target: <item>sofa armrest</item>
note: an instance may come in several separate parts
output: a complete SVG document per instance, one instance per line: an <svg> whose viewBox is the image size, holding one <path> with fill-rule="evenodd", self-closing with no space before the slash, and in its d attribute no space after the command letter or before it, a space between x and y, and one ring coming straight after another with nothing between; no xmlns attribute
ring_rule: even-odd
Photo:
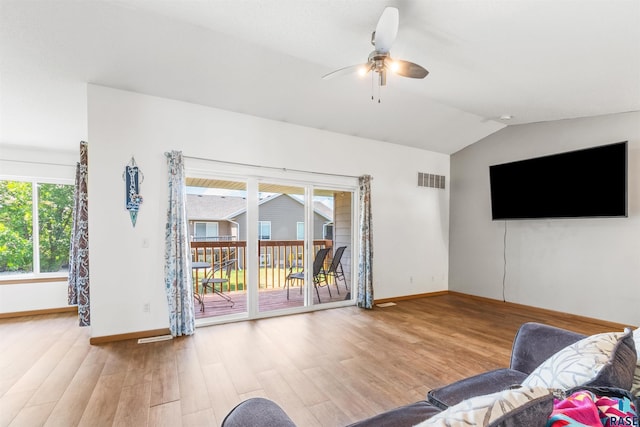
<svg viewBox="0 0 640 427"><path fill-rule="evenodd" d="M387 411L349 425L348 427L412 427L430 418L441 411L440 409L435 407L426 401L419 401L414 403Z"/></svg>
<svg viewBox="0 0 640 427"><path fill-rule="evenodd" d="M427 395L427 400L433 405L443 410L455 405L467 399L479 396L502 391L519 384L527 377L527 374L510 369L498 369L463 379L442 387L430 390Z"/></svg>
<svg viewBox="0 0 640 427"><path fill-rule="evenodd" d="M230 411L222 422L221 427L296 427L292 420L286 414L283 409L274 402L270 400L262 398L252 398L242 402Z"/></svg>
<svg viewBox="0 0 640 427"><path fill-rule="evenodd" d="M524 373L528 375L543 362L558 351L584 338L584 335L563 329L538 323L530 322L522 325L515 336L512 351L510 368Z"/></svg>

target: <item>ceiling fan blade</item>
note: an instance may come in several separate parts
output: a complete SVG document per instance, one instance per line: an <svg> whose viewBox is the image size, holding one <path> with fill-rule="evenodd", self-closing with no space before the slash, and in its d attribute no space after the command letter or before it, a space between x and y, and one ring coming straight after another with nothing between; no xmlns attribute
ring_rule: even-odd
<svg viewBox="0 0 640 427"><path fill-rule="evenodd" d="M382 53L388 53L397 36L399 21L399 12L397 8L393 7L386 7L383 12L378 22L376 27L374 40L375 50Z"/></svg>
<svg viewBox="0 0 640 427"><path fill-rule="evenodd" d="M404 77L417 78L421 79L425 77L429 74L428 70L417 64L407 61L395 59L391 61L394 64L390 67L394 73Z"/></svg>
<svg viewBox="0 0 640 427"><path fill-rule="evenodd" d="M322 77L322 79L328 79L356 72L366 74L371 68L370 64L358 64L342 68L327 74Z"/></svg>

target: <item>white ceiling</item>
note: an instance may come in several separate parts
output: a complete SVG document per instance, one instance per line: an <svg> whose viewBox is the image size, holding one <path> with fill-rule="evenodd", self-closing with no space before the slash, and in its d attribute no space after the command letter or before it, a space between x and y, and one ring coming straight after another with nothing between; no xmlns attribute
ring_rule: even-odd
<svg viewBox="0 0 640 427"><path fill-rule="evenodd" d="M75 149L79 140L87 137L86 82L202 104L297 124L448 153L453 153L508 125L640 110L640 0L137 0L0 0L0 144ZM400 28L391 56L419 63L431 72L423 81L391 76L381 94L382 103L372 102L371 79L348 76L322 81L321 76L338 68L364 62L372 48L368 40L382 11L389 4L400 9ZM509 123L499 119L504 113L515 116Z"/></svg>

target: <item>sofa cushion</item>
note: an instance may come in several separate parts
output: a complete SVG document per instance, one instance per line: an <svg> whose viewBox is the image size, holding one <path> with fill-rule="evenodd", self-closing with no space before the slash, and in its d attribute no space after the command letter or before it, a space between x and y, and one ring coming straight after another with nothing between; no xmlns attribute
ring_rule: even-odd
<svg viewBox="0 0 640 427"><path fill-rule="evenodd" d="M633 336L635 344L637 356L637 359L633 383L631 388L631 392L635 395L637 399L640 399L640 327L633 332ZM637 409L640 411L640 408Z"/></svg>
<svg viewBox="0 0 640 427"><path fill-rule="evenodd" d="M487 395L479 396L463 401L419 424L415 427L436 427L469 426L498 427L544 426L553 408L554 397L550 390L540 387L520 387Z"/></svg>
<svg viewBox="0 0 640 427"><path fill-rule="evenodd" d="M555 354L545 361L524 380L522 385L532 387L536 386L566 390L572 388L585 385L590 386L605 386L622 388L629 390L633 381L633 377L637 361L637 357L632 335L630 329L624 332L614 333L604 333L590 336L566 347Z"/></svg>
<svg viewBox="0 0 640 427"><path fill-rule="evenodd" d="M439 408L444 409L457 404L464 400L477 396L498 392L519 384L527 377L527 374L511 369L498 369L460 380L451 384L429 391L427 397L428 401Z"/></svg>
<svg viewBox="0 0 640 427"><path fill-rule="evenodd" d="M347 427L411 427L432 416L442 411L425 401L420 401L412 404L400 407L357 422Z"/></svg>
<svg viewBox="0 0 640 427"><path fill-rule="evenodd" d="M546 360L557 352L569 345L587 337L584 335L549 325L532 322L527 322L520 327L514 339L512 349L511 362L509 367L514 370L520 371L528 375L536 368Z"/></svg>

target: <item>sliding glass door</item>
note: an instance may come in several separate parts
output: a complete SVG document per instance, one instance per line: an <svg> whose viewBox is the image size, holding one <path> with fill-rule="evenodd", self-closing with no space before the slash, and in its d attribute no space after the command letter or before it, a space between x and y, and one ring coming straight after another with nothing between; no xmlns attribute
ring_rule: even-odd
<svg viewBox="0 0 640 427"><path fill-rule="evenodd" d="M252 318L309 310L314 306L335 306L352 304L354 300L351 293L354 234L354 208L355 188L347 186L331 186L302 181L278 179L271 177L219 178L200 171L188 178L188 210L194 278L198 299L196 307L199 324L212 323L229 319Z"/></svg>
<svg viewBox="0 0 640 427"><path fill-rule="evenodd" d="M305 251L306 247L305 228L306 220L305 187L263 181L258 184L258 270L258 312L265 312L305 306L304 279Z"/></svg>
<svg viewBox="0 0 640 427"><path fill-rule="evenodd" d="M233 315L247 315L247 274L246 227L247 191L245 182L220 179L187 178L187 212L190 240L195 295L197 300L195 306L197 319Z"/></svg>
<svg viewBox="0 0 640 427"><path fill-rule="evenodd" d="M313 195L314 227L317 233L321 233L321 245L330 249L327 254L322 272L320 285L325 285L327 289L324 294L320 293L319 298L319 303L325 303L351 299L351 282L353 239L353 191L328 189L314 186ZM318 239L313 242L318 244Z"/></svg>

